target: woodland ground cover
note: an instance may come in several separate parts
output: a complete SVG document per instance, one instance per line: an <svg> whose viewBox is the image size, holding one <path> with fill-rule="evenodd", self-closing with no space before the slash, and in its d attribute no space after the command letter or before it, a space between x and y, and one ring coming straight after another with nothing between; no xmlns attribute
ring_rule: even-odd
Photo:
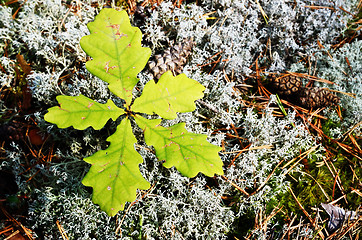
<svg viewBox="0 0 362 240"><path fill-rule="evenodd" d="M9 239L261 239L358 239L361 228L360 208L362 195L361 172L362 74L361 1L296 0L292 1L279 0L161 1L70 1L50 0L2 1L0 7L1 158L0 163L0 238ZM193 47L187 61L182 67L186 76L197 81L205 87L204 97L196 103L196 111L178 114L176 119L162 121L164 128L185 121L187 131L208 136L208 141L223 148L218 154L223 162L224 175L211 177L200 174L192 178L183 177L175 168L164 168L157 159L153 148L142 141L135 143L135 149L145 161L140 166L141 175L151 184L150 190L138 190L137 200L129 204L114 217L110 217L91 201L92 189L82 185L81 181L91 167L81 159L108 147L107 137L115 132L118 122L109 122L100 131L90 128L80 131L73 128L61 129L43 119L50 107L57 105L56 96L60 94L75 96L81 94L104 104L109 98L117 104L122 104L108 89L106 83L89 73L85 67L85 62L90 60L79 44L80 39L89 33L87 26L105 5L128 11L132 25L140 28L143 35L142 44L152 50L151 59L159 55L166 58L164 50L186 39L192 39ZM134 91L134 96L139 96L147 82L153 81L154 73L147 67L137 76L140 80ZM274 84L283 80L290 85L295 77L302 80L297 90L306 93L290 95ZM339 98L338 103L329 102L330 93ZM330 222L331 209L340 214ZM141 129L134 128L134 136L142 135ZM349 216L348 221L337 220L342 216Z"/></svg>

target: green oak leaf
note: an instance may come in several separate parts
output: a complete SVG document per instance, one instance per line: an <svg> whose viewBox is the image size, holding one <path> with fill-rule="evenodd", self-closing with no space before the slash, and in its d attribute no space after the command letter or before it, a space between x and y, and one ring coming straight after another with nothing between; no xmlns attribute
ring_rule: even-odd
<svg viewBox="0 0 362 240"><path fill-rule="evenodd" d="M150 81L146 84L140 97L136 99L131 107L132 111L150 114L155 113L165 119L173 119L177 117L177 112L189 112L196 109L194 101L203 97L203 92L205 87L195 80L188 78L185 74L181 74L175 77L172 74L170 70L162 75L158 82Z"/></svg>
<svg viewBox="0 0 362 240"><path fill-rule="evenodd" d="M84 160L92 165L89 171L82 182L85 186L93 187L93 194L92 199L94 203L99 204L102 210L106 212L110 216L114 216L118 211L123 210L126 202L133 202L136 198L136 193L137 189L147 189L151 186L142 176L139 169L139 164L143 162L142 158L135 150L134 145L137 141L132 132L132 128L129 119L125 117L117 128L116 132L106 140L110 142L110 146L105 150L99 151Z"/></svg>
<svg viewBox="0 0 362 240"><path fill-rule="evenodd" d="M164 161L163 165L168 168L175 166L177 170L187 177L194 177L200 172L211 177L215 174L223 175L222 162L218 154L221 148L210 143L206 140L207 136L205 135L187 132L185 128L185 123L180 123L167 128L160 126L161 119L155 119L149 120L139 116L135 116L135 120L139 127L143 129L145 142L155 148L157 157L160 161Z"/></svg>
<svg viewBox="0 0 362 240"><path fill-rule="evenodd" d="M103 9L95 18L94 22L87 23L88 28L91 34L83 37L80 41L80 45L87 54L94 59L87 62L86 67L92 74L109 83L109 90L119 97L125 100L127 105L131 102L132 96L132 90L138 81L137 75L145 66L151 54L151 50L141 46L142 34L139 28L131 26L126 11L117 11L114 9Z"/></svg>
<svg viewBox="0 0 362 240"><path fill-rule="evenodd" d="M76 129L83 130L91 126L95 129L98 130L104 127L108 120L111 119L115 120L121 115L126 112L122 109L117 107L112 100L108 100L107 103L103 104L97 102L82 95L76 96L70 96L58 95L57 99L60 105L48 109L48 113L45 114L44 119L49 122L56 124L60 128L66 128L72 126Z"/></svg>

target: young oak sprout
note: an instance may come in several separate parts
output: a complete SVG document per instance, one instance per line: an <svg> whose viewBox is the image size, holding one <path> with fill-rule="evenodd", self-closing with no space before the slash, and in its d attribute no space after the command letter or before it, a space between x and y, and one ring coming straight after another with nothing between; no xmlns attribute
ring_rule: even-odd
<svg viewBox="0 0 362 240"><path fill-rule="evenodd" d="M150 81L145 85L141 96L132 102L132 91L139 80L136 76L145 66L151 54L151 49L141 46L142 32L136 27L132 27L125 11L120 12L113 9L103 9L88 26L91 35L84 36L80 42L82 49L94 59L87 62L86 67L94 75L107 82L110 91L125 101L124 105L119 107L111 100L104 104L99 103L82 95L76 96L67 96L61 95L57 97L59 105L48 109L48 113L44 117L46 121L56 124L60 128L66 128L72 126L76 129L83 130L90 126L97 130L103 128L109 119L116 120L120 115L124 117L113 135L109 136L106 140L111 143L108 148L97 152L83 160L93 165L82 181L83 185L93 187L92 201L101 207L108 215L113 216L119 211L124 209L125 203L135 201L137 189L147 190L150 186L148 181L143 178L138 165L144 161L133 146L137 141L132 131L132 120L143 130L145 143L154 147L156 155L166 168L175 167L183 176L194 177L200 172L208 176L216 174L223 175L222 162L218 154L221 148L210 143L206 140L207 136L188 132L185 128L185 123L181 123L168 127L161 127L161 119L146 119L139 114L156 114L165 119L175 119L178 112L189 112L196 109L194 101L203 97L204 86L183 74L174 77L171 72L164 73L157 83Z"/></svg>

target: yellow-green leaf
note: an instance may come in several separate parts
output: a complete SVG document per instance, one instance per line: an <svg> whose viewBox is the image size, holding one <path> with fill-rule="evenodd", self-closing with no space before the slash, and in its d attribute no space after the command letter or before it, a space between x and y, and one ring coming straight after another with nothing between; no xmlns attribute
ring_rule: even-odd
<svg viewBox="0 0 362 240"><path fill-rule="evenodd" d="M151 54L151 50L141 46L142 35L140 30L136 27L131 26L127 13L124 11L117 11L114 9L104 9L95 17L95 21L88 23L88 27L91 34L83 37L80 41L81 46L85 52L94 59L86 63L86 67L92 74L109 83L109 89L116 95L123 99L129 104L132 98L132 90L138 81L137 75L145 66Z"/></svg>
<svg viewBox="0 0 362 240"><path fill-rule="evenodd" d="M118 211L123 210L126 202L131 202L135 200L137 189L147 189L151 186L143 177L139 170L139 164L143 162L142 158L135 150L134 146L136 140L133 134L130 122L128 118L122 120L115 133L106 140L110 142L110 146L105 150L99 151L84 160L92 165L89 171L82 181L84 185L89 186L93 188L93 194L92 198L93 202L97 204L110 216L114 216Z"/></svg>
<svg viewBox="0 0 362 240"><path fill-rule="evenodd" d="M135 119L139 127L143 128L145 141L149 145L151 145L155 148L158 159L164 162L163 165L168 168L173 166L185 176L190 177L194 177L200 172L210 177L216 174L222 175L223 171L222 167L223 163L218 154L221 148L210 143L206 140L207 136L206 135L191 133L185 129L185 123L180 123L170 127L164 127L160 126L161 119L155 119L149 120L139 116L135 116Z"/></svg>
<svg viewBox="0 0 362 240"><path fill-rule="evenodd" d="M102 128L107 122L110 119L116 120L119 116L126 112L122 109L117 107L112 100L108 100L106 104L102 104L95 101L82 95L76 96L68 96L60 95L56 97L60 106L56 106L49 109L47 114L45 114L44 119L49 122L56 124L60 128L66 128L72 126L76 129L82 130L86 128L91 126L97 130Z"/></svg>
<svg viewBox="0 0 362 240"><path fill-rule="evenodd" d="M168 119L173 119L177 117L177 112L189 112L196 109L194 101L203 97L203 92L205 87L195 80L188 78L185 74L181 74L175 77L168 71L162 75L158 82L150 81L146 84L140 97L136 99L131 107L132 111L150 114L156 113L163 118Z"/></svg>

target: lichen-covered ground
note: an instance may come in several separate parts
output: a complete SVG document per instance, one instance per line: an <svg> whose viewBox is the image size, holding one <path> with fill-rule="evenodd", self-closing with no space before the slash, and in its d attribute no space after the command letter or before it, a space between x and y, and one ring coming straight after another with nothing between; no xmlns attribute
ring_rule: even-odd
<svg viewBox="0 0 362 240"><path fill-rule="evenodd" d="M358 239L361 229L362 169L361 131L362 115L362 41L361 35L362 2L358 0L259 0L179 1L173 0L85 1L38 0L16 1L0 0L0 125L0 239L298 239ZM152 49L153 56L185 39L193 39L194 45L183 71L188 77L196 80L206 87L204 98L196 104L195 112L179 114L176 120L162 122L165 127L183 121L190 132L208 134L208 141L221 147L220 156L224 164L224 175L211 178L200 174L191 179L182 176L177 170L162 167L150 147L140 140L135 147L145 161L140 166L142 174L152 186L148 191L139 191L138 199L114 217L109 217L91 202L92 190L82 185L81 181L90 167L82 159L107 146L106 138L115 131L116 123L110 122L102 129L97 131L91 128L81 132L72 128L60 129L43 119L48 108L56 105L56 96L60 94L71 95L83 94L102 103L115 98L108 90L106 83L92 75L85 69L85 62L89 59L79 45L80 38L88 34L87 25L105 5L128 11L133 25L139 27L143 34L143 45ZM301 93L285 96L271 84L273 77L294 76L301 78L306 89L324 88L340 100L337 104L325 102L315 107L303 103ZM138 76L140 80L133 94L140 94L145 83L153 79L151 71L146 67ZM334 221L330 221L329 208L341 214ZM314 94L305 101L317 101ZM342 216L349 216L348 221L337 220Z"/></svg>

